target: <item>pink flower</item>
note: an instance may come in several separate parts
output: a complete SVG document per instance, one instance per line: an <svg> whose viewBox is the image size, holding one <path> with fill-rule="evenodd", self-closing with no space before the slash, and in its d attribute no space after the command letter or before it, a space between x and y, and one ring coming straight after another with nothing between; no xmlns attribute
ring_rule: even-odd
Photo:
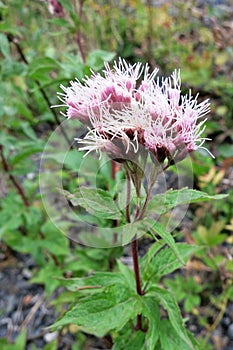
<svg viewBox="0 0 233 350"><path fill-rule="evenodd" d="M45 0L48 4L48 8L49 12L53 15L57 15L59 17L64 18L65 16L64 10L62 6L59 2L58 0Z"/></svg>
<svg viewBox="0 0 233 350"><path fill-rule="evenodd" d="M169 163L182 160L192 151L201 148L206 139L201 136L205 128L204 124L206 119L200 121L210 110L208 99L198 104L197 97L193 98L190 91L188 95L181 95L181 86L180 71L175 70L170 78L155 78L159 70L155 69L150 75L148 65L143 66L139 63L133 65L127 64L125 60L119 59L118 63L114 62L113 71L106 62L102 75L93 73L91 77L87 77L81 82L76 80L71 82L69 87L60 86L64 92L59 94L60 99L67 108L66 113L67 118L76 118L86 125L89 130L84 139L78 140L81 146L80 150L105 152L114 158L123 158L133 154L137 155L144 148L161 163L165 161Z"/></svg>

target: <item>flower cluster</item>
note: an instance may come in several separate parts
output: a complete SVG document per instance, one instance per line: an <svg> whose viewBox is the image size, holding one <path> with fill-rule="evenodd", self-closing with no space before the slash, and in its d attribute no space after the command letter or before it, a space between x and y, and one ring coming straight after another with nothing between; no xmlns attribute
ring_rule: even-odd
<svg viewBox="0 0 233 350"><path fill-rule="evenodd" d="M210 111L208 99L198 104L197 97L193 98L190 91L187 95L181 95L181 86L180 71L175 70L169 78L156 78L158 68L151 73L148 65L143 66L139 63L133 65L127 64L125 60L119 58L119 63L115 62L112 71L106 62L102 75L93 73L90 77L83 78L83 82L78 81L71 81L69 87L60 86L65 93L59 93L60 99L67 108L66 112L67 118L77 118L88 127L88 132L83 139L78 140L83 147L79 148L88 152L94 151L105 152L115 159L123 159L132 153L138 154L142 148L147 150L155 159L161 163L166 159L170 164L182 160L191 152L202 146L206 139L201 136L205 128L204 124L206 120L198 121Z"/></svg>
<svg viewBox="0 0 233 350"><path fill-rule="evenodd" d="M65 13L63 8L61 4L60 4L58 0L45 0L48 4L48 9L51 14L59 17L63 18L65 17Z"/></svg>

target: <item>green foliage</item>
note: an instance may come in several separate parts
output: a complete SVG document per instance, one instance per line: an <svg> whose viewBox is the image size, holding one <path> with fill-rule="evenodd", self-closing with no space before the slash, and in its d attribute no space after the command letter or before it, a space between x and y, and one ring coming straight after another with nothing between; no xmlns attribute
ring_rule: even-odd
<svg viewBox="0 0 233 350"><path fill-rule="evenodd" d="M150 202L147 209L146 214L149 215L152 213L155 214L164 214L166 213L175 207L182 205L200 202L204 201L208 201L212 199L223 199L227 197L227 194L214 195L212 196L206 193L198 191L192 189L184 188L180 190L168 190L165 194L155 195Z"/></svg>
<svg viewBox="0 0 233 350"><path fill-rule="evenodd" d="M26 328L22 330L22 331L17 338L14 344L6 344L8 343L4 341L6 340L0 340L1 349L4 350L24 350L26 345L26 338L27 332Z"/></svg>
<svg viewBox="0 0 233 350"><path fill-rule="evenodd" d="M66 193L68 198L71 202L73 206L81 206L85 208L89 213L99 218L112 219L120 219L122 215L119 210L119 209L111 196L108 192L101 189L92 188L84 187L80 187L74 194Z"/></svg>
<svg viewBox="0 0 233 350"><path fill-rule="evenodd" d="M71 323L77 324L79 329L97 336L102 337L112 330L119 331L130 319L134 319L137 314L141 313L141 304L137 295L130 292L129 288L125 287L123 282L116 285L111 285L102 289L101 293L96 293L92 295L84 297L70 310L65 315L52 326L52 329Z"/></svg>
<svg viewBox="0 0 233 350"><path fill-rule="evenodd" d="M181 276L177 275L174 280L172 279L165 279L164 282L165 285L172 290L178 302L184 301L184 308L186 312L190 312L195 307L199 306L200 304L201 299L199 294L203 291L204 287L197 283L192 276L188 276L188 278L184 278Z"/></svg>
<svg viewBox="0 0 233 350"><path fill-rule="evenodd" d="M198 244L203 245L207 245L208 247L212 247L221 244L225 239L227 235L221 233L223 229L225 226L225 222L223 221L218 221L212 223L210 228L207 228L201 225L200 224L197 228L197 232L194 236L195 239Z"/></svg>
<svg viewBox="0 0 233 350"><path fill-rule="evenodd" d="M64 13L60 16L49 14L46 1L0 0L1 17L0 28L0 121L1 172L0 239L8 247L17 252L31 254L36 264L31 282L43 285L48 297L54 298L52 302L60 316L53 328L76 324L79 331L100 336L110 334L114 343L113 350L186 350L200 348L185 327L177 303L181 304L187 314L195 310L198 318L198 308L202 301L202 294L213 294L218 283L220 294L210 299L215 307L233 299L232 276L233 266L225 251L231 244L233 194L224 185L232 166L232 129L233 93L231 77L228 71L232 61L232 49L230 40L216 37L220 23L228 15L220 12L217 16L214 8L205 7L205 16L188 1L153 7L139 0L127 1L83 1L82 17L74 1L60 0ZM193 155L193 168L195 184L201 191L185 188L181 190L169 190L165 193L153 196L141 220L126 223L125 210L126 195L125 174L120 168L113 179L111 175L111 165L104 157L100 160L91 155L83 159L83 154L74 148L70 150L56 147L67 142L62 135L57 138L54 149L48 152L49 165L47 170L52 171L52 162L62 166L62 178L65 195L77 217L72 229L77 229L80 240L85 246L72 247L67 237L47 218L39 192L38 169L41 155L50 136L63 119L52 105L58 104L56 96L59 84L65 84L76 77L81 80L93 70L97 72L104 67L104 61L110 62L119 55L132 61L147 61L158 66L165 72L181 67L185 88L201 89L201 97L212 95L212 116L207 127L207 134L216 141L213 151L217 157L217 162L200 151ZM123 246L139 236L143 239L145 231L156 240L139 260L143 296L136 294L136 284L133 270L121 262ZM187 216L194 223L187 235L197 246L184 243L185 237L179 232L182 243L165 228L162 222L167 219L174 207L193 204ZM189 271L181 273L191 254L213 278L207 281L200 273L201 283L197 282ZM27 335L24 329L11 345L4 339L0 339L0 347L4 350L24 350L27 345ZM63 214L63 209L54 199L54 213L61 214L63 227L69 228L70 222ZM91 224L94 231L98 227L98 234L89 233L79 225L82 220ZM130 203L132 220L138 204L135 189ZM60 347L57 339L45 346L43 350L54 350ZM73 345L73 350L84 349L85 336ZM138 314L142 315L142 330L136 330ZM78 123L72 124L74 137L81 127ZM208 326L208 319L199 317L199 322ZM142 208L146 196L144 192L140 203ZM70 139L73 133L63 127ZM163 215L162 220L157 222L158 215ZM89 248L93 245L106 248ZM220 248L223 242L225 246L224 251ZM203 348L207 350L207 344L203 343Z"/></svg>
<svg viewBox="0 0 233 350"><path fill-rule="evenodd" d="M176 248L179 253L179 257L181 257L182 263L175 254L171 254L171 250L167 247L161 246L161 242L158 243L154 243L150 248L147 253L142 260L142 273L143 279L147 281L151 281L151 283L157 283L161 277L170 273L181 267L182 267L183 263L186 263L192 253L196 252L196 247L188 244L180 243L176 244Z"/></svg>
<svg viewBox="0 0 233 350"><path fill-rule="evenodd" d="M124 332L123 336L117 338L112 348L114 350L125 350L123 349L132 350L146 350L147 348L145 344L145 333L141 331L135 332L132 334L126 330L124 330Z"/></svg>

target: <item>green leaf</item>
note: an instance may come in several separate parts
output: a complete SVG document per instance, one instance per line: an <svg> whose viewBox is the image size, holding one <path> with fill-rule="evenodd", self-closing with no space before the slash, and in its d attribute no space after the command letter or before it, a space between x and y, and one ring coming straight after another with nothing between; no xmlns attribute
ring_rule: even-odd
<svg viewBox="0 0 233 350"><path fill-rule="evenodd" d="M19 151L15 155L11 157L10 161L12 165L16 165L17 164L23 160L34 154L39 153L43 151L43 146L37 146L39 145L31 146L33 145L26 147L24 147L26 148Z"/></svg>
<svg viewBox="0 0 233 350"><path fill-rule="evenodd" d="M68 20L67 22L67 20L63 18L60 18L56 17L58 18L49 19L48 22L49 23L59 26L63 27L63 28L65 27L70 28L71 26L69 22Z"/></svg>
<svg viewBox="0 0 233 350"><path fill-rule="evenodd" d="M74 206L80 206L85 208L89 213L98 217L98 218L113 219L120 219L122 215L121 214L118 208L110 194L108 192L101 189L84 187L80 187L79 190L72 194L66 191L64 193Z"/></svg>
<svg viewBox="0 0 233 350"><path fill-rule="evenodd" d="M36 79L40 80L41 75L52 71L60 67L59 63L55 60L49 57L44 57L46 58L41 58L35 59L29 64L28 71L28 76L34 79Z"/></svg>
<svg viewBox="0 0 233 350"><path fill-rule="evenodd" d="M159 338L160 315L160 311L159 304L155 299L154 297L150 297L146 296L142 298L143 306L143 310L142 312L144 316L148 318L149 323L148 326L148 330L146 334L146 343L147 347L145 348L148 350L154 350Z"/></svg>
<svg viewBox="0 0 233 350"><path fill-rule="evenodd" d="M1 63L2 79L8 79L11 77L15 76L19 76L23 74L26 70L27 69L25 64L9 58L4 58Z"/></svg>
<svg viewBox="0 0 233 350"><path fill-rule="evenodd" d="M113 285L105 288L101 293L88 296L82 299L58 321L50 328L54 329L72 323L78 325L79 330L92 334L99 337L102 337L113 330L119 331L128 321L135 318L137 314L141 314L141 305L140 298L136 295L131 295L127 287L117 285Z"/></svg>
<svg viewBox="0 0 233 350"><path fill-rule="evenodd" d="M23 329L18 337L14 346L14 349L17 350L24 350L26 346L26 339L27 333L27 329L25 329L27 328Z"/></svg>
<svg viewBox="0 0 233 350"><path fill-rule="evenodd" d="M0 51L3 55L5 58L9 58L10 54L10 50L9 43L7 38L5 34L0 33Z"/></svg>
<svg viewBox="0 0 233 350"><path fill-rule="evenodd" d="M161 345L162 350L173 350L177 349L182 350L187 350L196 349L190 343L189 345L185 342L184 342L183 338L179 337L172 326L168 320L165 319L161 321L159 329L159 334Z"/></svg>
<svg viewBox="0 0 233 350"><path fill-rule="evenodd" d="M85 247L85 249L80 248L75 250L74 255L74 256L67 261L66 265L66 269L74 272L78 272L78 273L81 277L83 273L89 273L95 271L104 271L108 269L109 265L109 256L106 249L100 249L94 248L96 249ZM95 252L99 255L97 259L94 255L89 254L90 251Z"/></svg>
<svg viewBox="0 0 233 350"><path fill-rule="evenodd" d="M73 12L74 12L73 6L72 5L70 1L71 0L59 0L59 3L68 11L72 13Z"/></svg>
<svg viewBox="0 0 233 350"><path fill-rule="evenodd" d="M191 312L191 310L195 307L200 305L200 303L201 299L199 295L195 295L191 294L192 295L186 295L184 302L184 308L185 312Z"/></svg>
<svg viewBox="0 0 233 350"><path fill-rule="evenodd" d="M145 344L145 333L141 331L138 331L136 332L124 334L122 336L118 336L114 342L114 344L112 348L112 350L148 350Z"/></svg>
<svg viewBox="0 0 233 350"><path fill-rule="evenodd" d="M162 224L158 222L154 221L150 219L146 219L142 221L144 221L147 226L148 224L148 230L154 230L164 241L172 250L177 259L182 263L180 264L185 264L185 263L181 255L173 238L171 233L166 231Z"/></svg>
<svg viewBox="0 0 233 350"><path fill-rule="evenodd" d="M61 279L61 283L67 288L71 291L84 290L95 289L95 288L87 288L90 287L96 287L96 290L97 289L102 288L102 292L104 288L113 285L123 285L123 287L126 283L125 279L121 274L112 272L95 272L93 276L87 277L77 278L65 279Z"/></svg>
<svg viewBox="0 0 233 350"><path fill-rule="evenodd" d="M155 195L150 201L146 211L146 215L155 214L159 215L164 214L179 205L194 203L211 200L218 200L226 198L228 196L227 194L209 195L207 193L187 188L185 188L178 190L170 190L163 194Z"/></svg>
<svg viewBox="0 0 233 350"><path fill-rule="evenodd" d="M114 227L96 227L94 232L89 233L85 231L79 234L79 238L81 243L89 246L93 246L101 248L110 248L114 246L122 246L132 242L130 241L136 237L141 237L145 232L146 234L146 229L144 225L142 220L137 222L128 224L123 224L122 226ZM87 216L82 216L78 214L79 218L84 218L82 219L86 221L92 223Z"/></svg>
<svg viewBox="0 0 233 350"><path fill-rule="evenodd" d="M51 221L47 221L41 228L41 232L43 233L44 237L45 238L40 240L40 246L56 256L65 256L69 254L69 245L67 237L63 234L56 227Z"/></svg>
<svg viewBox="0 0 233 350"><path fill-rule="evenodd" d="M20 100L16 100L15 102L14 100L14 106L17 110L18 114L22 115L25 118L30 122L33 123L36 121L32 113L32 112L27 106L25 102ZM33 133L35 134L34 140L38 139L33 129ZM27 123L21 123L24 125ZM25 130L24 131L26 134ZM29 124L28 125L29 127Z"/></svg>
<svg viewBox="0 0 233 350"><path fill-rule="evenodd" d="M0 32L7 33L11 34L15 36L19 36L20 35L19 32L19 27L15 25L15 26L12 25L8 22L10 21L1 21L0 24ZM0 8L2 8L1 3L3 2L0 2Z"/></svg>
<svg viewBox="0 0 233 350"><path fill-rule="evenodd" d="M58 277L62 277L63 273L60 266L56 266L53 260L51 258L44 267L40 267L40 268L38 272L30 281L32 283L36 283L45 285L45 290L47 294L47 295L51 295L54 291L56 288L60 286L60 282L58 278Z"/></svg>
<svg viewBox="0 0 233 350"><path fill-rule="evenodd" d="M181 267L182 265L181 261L177 259L177 258L173 253L170 248L166 247L160 250L161 251L156 250L156 257L149 252L154 250L154 244L150 248L148 252L150 258L148 259L146 254L144 261L144 265L142 278L144 282L150 281L153 277L152 284L159 280L162 276L166 275ZM183 243L177 243L176 247L182 259L186 264L190 256L197 248L197 247ZM156 247L159 245L155 242Z"/></svg>
<svg viewBox="0 0 233 350"><path fill-rule="evenodd" d="M14 241L18 241L19 243L19 239L17 236L15 232L16 229L23 225L23 215L25 211L25 206L23 205L22 198L18 195L16 195L12 190L5 198L1 198L1 204L0 227L0 239L9 240L9 234L12 234L14 237Z"/></svg>
<svg viewBox="0 0 233 350"><path fill-rule="evenodd" d="M128 285L130 289L135 290L136 286L135 278L133 270L129 268L129 267L125 265L119 260L118 259L117 264L120 272L125 278L125 280Z"/></svg>
<svg viewBox="0 0 233 350"><path fill-rule="evenodd" d="M1 344L1 349L4 350L24 350L26 347L26 340L27 330L28 329L24 328L19 335L16 340L14 344Z"/></svg>
<svg viewBox="0 0 233 350"><path fill-rule="evenodd" d="M90 53L87 57L87 64L94 70L100 70L103 66L105 61L110 61L115 57L115 53L102 50L94 50L90 52Z"/></svg>
<svg viewBox="0 0 233 350"><path fill-rule="evenodd" d="M41 144L41 141L43 140L40 140L31 126L28 122L22 122L21 124L23 132L26 133L24 134L30 138L28 139L31 139L35 144L35 142Z"/></svg>
<svg viewBox="0 0 233 350"><path fill-rule="evenodd" d="M79 169L81 161L82 161L83 155L81 152L77 152L77 150L71 150L69 151L63 152L49 153L46 157L49 159L53 159L58 163L59 163L72 170L76 171ZM85 171L85 175L86 177L86 173Z"/></svg>
<svg viewBox="0 0 233 350"><path fill-rule="evenodd" d="M162 304L163 308L167 311L170 323L179 337L182 339L189 348L183 348L186 349L193 349L191 342L190 344L190 340L187 336L187 333L183 323L179 308L173 295L169 292L159 287L153 286L148 291L147 296L153 296Z"/></svg>
<svg viewBox="0 0 233 350"><path fill-rule="evenodd" d="M43 347L43 350L57 350L58 348L58 341L56 338L55 340L50 342Z"/></svg>

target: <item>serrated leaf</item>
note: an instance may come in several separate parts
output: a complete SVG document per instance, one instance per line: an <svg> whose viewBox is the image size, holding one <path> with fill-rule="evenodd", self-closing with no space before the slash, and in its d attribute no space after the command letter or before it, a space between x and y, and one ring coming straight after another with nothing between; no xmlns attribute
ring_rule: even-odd
<svg viewBox="0 0 233 350"><path fill-rule="evenodd" d="M127 244L131 242L137 236L138 238L145 234L147 230L146 226L144 226L144 221L139 221L134 223L124 224L118 227L99 227L95 228L95 232L89 233L85 231L80 233L79 236L81 243L86 245L91 246L106 248L110 248L114 246L122 246ZM83 219L91 223L88 218L84 216ZM78 218L83 218L80 214Z"/></svg>
<svg viewBox="0 0 233 350"><path fill-rule="evenodd" d="M112 348L112 350L148 350L145 344L145 333L141 331L138 331L133 333L120 336L117 337Z"/></svg>
<svg viewBox="0 0 233 350"><path fill-rule="evenodd" d="M146 332L146 345L147 345L146 349L149 350L154 350L159 338L159 334L160 318L160 311L159 304L155 299L154 297L149 297L145 296L142 301L143 303L143 315L147 317L149 322L147 334Z"/></svg>
<svg viewBox="0 0 233 350"><path fill-rule="evenodd" d="M171 233L166 231L162 224L158 222L154 221L150 219L146 219L142 221L144 221L148 228L148 230L153 230L163 239L166 244L170 247L174 254L181 263L182 264L184 264L185 263L178 249L173 237Z"/></svg>
<svg viewBox="0 0 233 350"><path fill-rule="evenodd" d="M190 347L183 348L186 349L194 349L187 334L180 312L179 308L175 299L173 295L169 292L159 287L153 286L148 291L147 296L154 296L161 304L168 314L169 320L172 326L177 334L185 343L185 344Z"/></svg>
<svg viewBox="0 0 233 350"><path fill-rule="evenodd" d="M166 247L160 251L156 250L156 256L150 255L150 259L147 259L143 271L143 281L147 282L153 278L152 283L159 280L163 276L174 271L182 266L182 264L173 253L170 248ZM197 249L197 247L183 243L179 243L175 245L177 249L185 264L186 263L191 254ZM153 251L153 246L149 248ZM157 244L155 243L155 244L157 248Z"/></svg>
<svg viewBox="0 0 233 350"><path fill-rule="evenodd" d="M94 289L96 286L96 289L100 288L104 288L108 286L115 285L123 285L127 284L125 279L122 275L118 273L108 272L95 272L94 276L78 278L65 279L61 279L61 283L67 288L71 291ZM93 288L87 288L89 287L95 287Z"/></svg>
<svg viewBox="0 0 233 350"><path fill-rule="evenodd" d="M122 215L113 199L109 193L109 192L96 188L81 187L80 189L73 194L66 191L64 193L74 206L80 206L84 208L91 214L100 218L111 219L120 219Z"/></svg>
<svg viewBox="0 0 233 350"><path fill-rule="evenodd" d="M226 194L210 195L204 192L186 188L178 190L170 190L163 194L155 195L150 201L146 211L146 215L154 214L159 215L164 214L179 205L183 205L216 199L217 200L226 198L228 195Z"/></svg>
<svg viewBox="0 0 233 350"><path fill-rule="evenodd" d="M102 337L113 330L119 331L129 320L134 319L137 315L141 313L141 303L139 297L136 295L131 295L128 289L123 286L120 287L116 285L105 288L102 293L91 295L82 299L58 321L50 328L54 329L72 323L77 325L79 329L87 333L100 337Z"/></svg>
<svg viewBox="0 0 233 350"><path fill-rule="evenodd" d="M119 260L118 259L117 263L120 273L124 276L125 280L128 285L130 289L135 290L136 286L135 278L133 270L129 268L129 267L125 265Z"/></svg>
<svg viewBox="0 0 233 350"><path fill-rule="evenodd" d="M179 337L172 326L168 320L165 319L161 321L159 329L159 335L161 344L161 348L164 350L175 350L173 349L187 350L196 349L190 343L189 345L185 342L184 342L183 338Z"/></svg>

